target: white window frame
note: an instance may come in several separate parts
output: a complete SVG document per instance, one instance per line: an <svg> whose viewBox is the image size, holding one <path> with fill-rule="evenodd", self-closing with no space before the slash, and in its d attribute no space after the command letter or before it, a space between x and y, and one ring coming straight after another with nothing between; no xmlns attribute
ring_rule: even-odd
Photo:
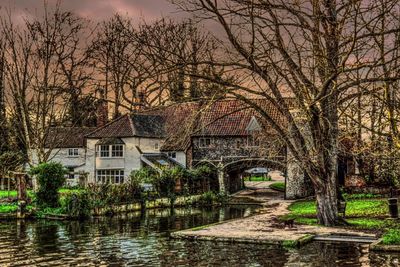
<svg viewBox="0 0 400 267"><path fill-rule="evenodd" d="M212 144L211 138L199 138L199 148L207 148L211 146L211 142ZM207 143L208 140L208 145Z"/></svg>
<svg viewBox="0 0 400 267"><path fill-rule="evenodd" d="M124 158L125 152L125 146L122 144L113 144L111 145L97 145L96 148L96 157L101 158ZM121 153L117 156L115 156L116 151ZM120 149L116 150L117 147L122 149ZM104 150L102 149L103 147L104 149Z"/></svg>
<svg viewBox="0 0 400 267"><path fill-rule="evenodd" d="M99 169L97 170L96 171L96 182L102 184L109 182L109 183L114 184L121 184L125 182L125 177L124 175L125 173L123 169Z"/></svg>
<svg viewBox="0 0 400 267"><path fill-rule="evenodd" d="M111 157L114 158L123 158L124 156L124 145L120 144L113 144L115 145L111 145ZM118 155L115 154L118 153Z"/></svg>
<svg viewBox="0 0 400 267"><path fill-rule="evenodd" d="M68 148L68 157L74 158L79 157L79 148Z"/></svg>

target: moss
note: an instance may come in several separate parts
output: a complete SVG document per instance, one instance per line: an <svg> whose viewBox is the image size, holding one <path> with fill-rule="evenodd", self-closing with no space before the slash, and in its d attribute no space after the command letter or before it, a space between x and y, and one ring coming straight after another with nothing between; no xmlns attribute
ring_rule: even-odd
<svg viewBox="0 0 400 267"><path fill-rule="evenodd" d="M286 248L296 248L298 245L298 241L296 240L284 240L282 244L283 247Z"/></svg>

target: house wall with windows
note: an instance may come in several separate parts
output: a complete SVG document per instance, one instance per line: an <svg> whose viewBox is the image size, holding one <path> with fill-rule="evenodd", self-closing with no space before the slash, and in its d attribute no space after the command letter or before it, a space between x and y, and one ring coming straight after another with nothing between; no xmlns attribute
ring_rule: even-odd
<svg viewBox="0 0 400 267"><path fill-rule="evenodd" d="M56 148L51 150L50 155L48 159L48 161L58 162L62 164L63 166L67 167L76 168L76 167L84 165L86 161L86 152L85 148ZM36 166L39 162L38 163L38 158L37 151L33 149L32 154L32 164ZM51 149L45 149L46 153Z"/></svg>
<svg viewBox="0 0 400 267"><path fill-rule="evenodd" d="M125 138L121 138L124 144L108 144L109 148L108 154L101 150L101 145L98 144L101 139L87 139L87 150L88 150L85 169L89 174L88 182L91 183L104 182L104 176L110 176L111 182L119 183L126 180L133 170L137 170L143 167L141 160L141 152L146 153L158 153L162 139L133 137L129 137ZM122 155L121 157L119 146L123 145ZM125 179L120 179L122 175Z"/></svg>

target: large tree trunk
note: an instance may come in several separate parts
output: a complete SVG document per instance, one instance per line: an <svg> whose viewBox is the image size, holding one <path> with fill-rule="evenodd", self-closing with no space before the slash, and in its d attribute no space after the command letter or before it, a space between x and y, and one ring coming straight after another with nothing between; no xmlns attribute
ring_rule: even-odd
<svg viewBox="0 0 400 267"><path fill-rule="evenodd" d="M336 179L336 173L330 173L326 178L325 183L322 187L318 189L316 193L317 207L317 215L318 223L327 226L333 226L338 224L338 209Z"/></svg>

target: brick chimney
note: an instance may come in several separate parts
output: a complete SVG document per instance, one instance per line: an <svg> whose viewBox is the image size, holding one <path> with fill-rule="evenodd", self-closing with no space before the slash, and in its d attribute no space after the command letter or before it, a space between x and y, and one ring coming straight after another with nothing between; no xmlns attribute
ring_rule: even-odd
<svg viewBox="0 0 400 267"><path fill-rule="evenodd" d="M97 100L96 121L97 127L101 127L105 125L108 121L108 104L105 98L105 96L104 89L98 89L99 95L99 99Z"/></svg>

